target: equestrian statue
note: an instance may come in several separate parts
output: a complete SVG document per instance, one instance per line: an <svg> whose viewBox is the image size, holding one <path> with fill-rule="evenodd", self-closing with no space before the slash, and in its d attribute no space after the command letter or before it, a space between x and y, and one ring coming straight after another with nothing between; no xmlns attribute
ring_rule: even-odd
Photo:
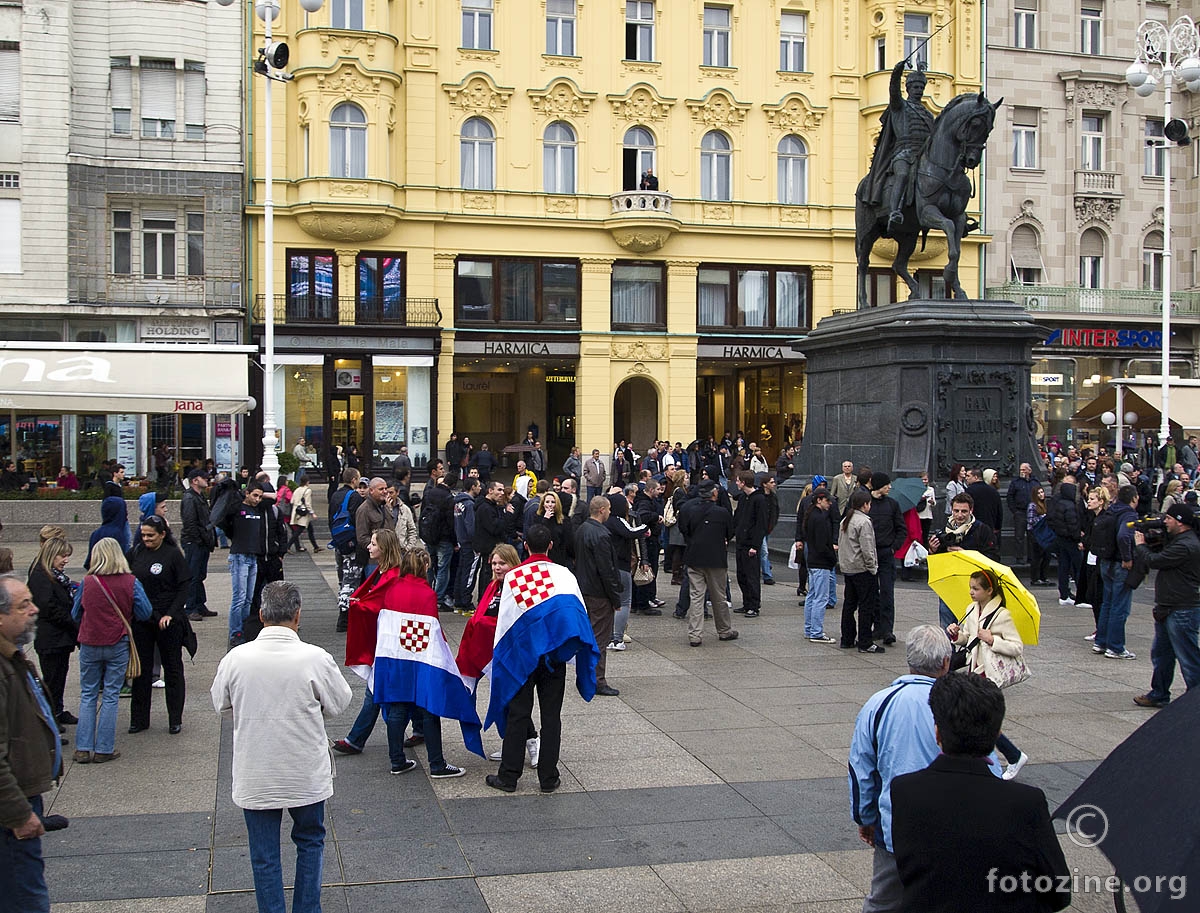
<svg viewBox="0 0 1200 913"><path fill-rule="evenodd" d="M920 236L923 248L929 229L941 229L947 237L948 261L943 273L947 293L958 299L968 298L957 279L962 238L979 224L964 213L975 192L967 171L978 166L1001 99L993 104L981 92L957 95L935 119L922 102L927 79L922 65L907 74L907 99L901 94L901 82L912 58L907 58L893 67L889 87L889 104L880 118L882 129L875 148L870 170L856 190L856 239L858 308L868 308L867 279L872 247L881 236L895 239L898 250L891 269L906 283L913 298L919 294L917 283L907 268Z"/></svg>

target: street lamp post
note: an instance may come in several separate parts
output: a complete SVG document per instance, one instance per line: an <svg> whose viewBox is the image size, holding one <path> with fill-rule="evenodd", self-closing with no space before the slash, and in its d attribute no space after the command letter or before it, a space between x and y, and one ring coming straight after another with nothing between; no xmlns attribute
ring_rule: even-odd
<svg viewBox="0 0 1200 913"><path fill-rule="evenodd" d="M274 297L274 226L272 125L272 88L275 81L288 82L292 77L282 69L288 64L289 52L286 44L272 41L272 25L280 11L280 0L252 0L257 17L264 22L265 42L253 63L253 72L265 77L263 146L265 162L264 173L264 230L263 285L264 303L263 457L261 467L274 480L280 471L276 447L275 382ZM323 4L323 0L298 0L305 12L316 12ZM216 0L222 6L232 5L236 0Z"/></svg>
<svg viewBox="0 0 1200 913"><path fill-rule="evenodd" d="M1172 263L1170 143L1188 144L1187 127L1182 121L1173 121L1171 110L1174 77L1177 72L1190 92L1200 91L1200 60L1196 57L1200 46L1200 33L1190 16L1182 16L1171 25L1151 20L1144 21L1138 27L1136 35L1138 55L1126 71L1126 80L1139 97L1150 97L1161 80L1164 91L1163 188L1163 245L1161 374L1162 372L1160 442L1170 434L1169 422L1170 306Z"/></svg>

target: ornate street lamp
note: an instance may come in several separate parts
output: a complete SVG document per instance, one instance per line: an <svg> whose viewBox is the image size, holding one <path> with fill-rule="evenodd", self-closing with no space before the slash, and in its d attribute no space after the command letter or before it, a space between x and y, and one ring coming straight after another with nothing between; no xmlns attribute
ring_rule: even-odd
<svg viewBox="0 0 1200 913"><path fill-rule="evenodd" d="M1169 421L1170 301L1172 254L1170 164L1170 143L1187 145L1189 141L1186 123L1172 119L1171 109L1173 82L1176 73L1191 92L1200 91L1200 33L1190 16L1182 16L1169 27L1163 23L1150 20L1142 22L1137 29L1138 55L1126 71L1126 80L1139 97L1150 97L1161 81L1164 91L1163 206L1164 229L1162 293L1162 377L1160 442L1170 434Z"/></svg>
<svg viewBox="0 0 1200 913"><path fill-rule="evenodd" d="M264 330L263 447L262 469L268 473L273 481L280 472L276 447L276 424L274 386L275 362L274 326L274 221L272 141L272 88L275 81L288 82L293 77L284 70L289 58L288 45L272 40L272 25L280 11L280 0L248 0L254 5L255 13L264 24L266 44L258 50L252 70L267 79L264 96L264 224ZM299 0L299 5L307 12L316 12L323 6L323 0ZM231 6L236 0L216 0L221 6Z"/></svg>

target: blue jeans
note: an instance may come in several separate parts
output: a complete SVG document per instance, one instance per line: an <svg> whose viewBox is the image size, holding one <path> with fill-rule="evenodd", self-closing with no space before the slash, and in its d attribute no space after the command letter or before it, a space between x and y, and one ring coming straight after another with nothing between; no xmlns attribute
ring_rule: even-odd
<svg viewBox="0 0 1200 913"><path fill-rule="evenodd" d="M191 578L186 606L188 612L198 612L207 608L206 602L207 596L204 582L206 578L210 553L207 547L198 543L184 543L183 548L191 574Z"/></svg>
<svg viewBox="0 0 1200 913"><path fill-rule="evenodd" d="M0 896L13 906L5 909L19 910L23 913L50 913L50 904L44 873L41 838L18 840L9 828L0 828ZM43 798L39 796L28 797L34 813L41 817L43 813Z"/></svg>
<svg viewBox="0 0 1200 913"><path fill-rule="evenodd" d="M451 561L454 553L454 543L448 541L438 542L435 548L430 550L431 558L431 567L430 571L434 576L431 583L435 591L439 604L446 601L449 586Z"/></svg>
<svg viewBox="0 0 1200 913"><path fill-rule="evenodd" d="M129 638L124 636L117 644L104 646L81 645L79 660L81 692L78 728L76 734L76 750L109 754L114 751L119 695L124 682L129 659Z"/></svg>
<svg viewBox="0 0 1200 913"><path fill-rule="evenodd" d="M366 743L372 732L379 716L381 708L375 702L371 691L368 687L365 692L363 703L355 721L346 739L347 743L360 750L364 748Z"/></svg>
<svg viewBox="0 0 1200 913"><path fill-rule="evenodd" d="M631 612L633 590L632 575L630 571L617 569L621 584L621 601L614 618L613 641L615 643L623 639ZM599 645L602 650L608 645Z"/></svg>
<svg viewBox="0 0 1200 913"><path fill-rule="evenodd" d="M769 557L768 544L768 538L764 536L760 552L760 563L763 580L769 580L773 579L773 572Z"/></svg>
<svg viewBox="0 0 1200 913"><path fill-rule="evenodd" d="M938 615L939 613L939 626L944 629L953 623L957 623L958 619L944 601L939 600Z"/></svg>
<svg viewBox="0 0 1200 913"><path fill-rule="evenodd" d="M259 913L285 913L286 909L281 862L280 833L283 809L243 810L247 827L256 896ZM309 805L286 809L293 821L291 838L297 850L292 911L296 913L320 913L320 902L325 831L324 820L324 800Z"/></svg>
<svg viewBox="0 0 1200 913"><path fill-rule="evenodd" d="M1058 576L1057 580L1060 599L1070 599L1072 583L1078 575L1082 561L1083 553L1078 544L1058 536L1056 544L1058 559L1057 572Z"/></svg>
<svg viewBox="0 0 1200 913"><path fill-rule="evenodd" d="M824 621L827 608L836 604L836 579L833 569L810 568L808 589L804 604L804 633L806 637L816 637L824 634Z"/></svg>
<svg viewBox="0 0 1200 913"><path fill-rule="evenodd" d="M1200 621L1200 607L1186 609L1178 609L1169 614L1164 622L1155 622L1155 636L1151 652L1153 671L1151 689L1148 696L1155 700L1168 702L1177 659L1187 689L1200 686L1200 645L1198 641L1198 625Z"/></svg>
<svg viewBox="0 0 1200 913"><path fill-rule="evenodd" d="M256 584L258 562L256 555L242 554L230 554L227 560L231 576L232 594L228 628L230 637L242 633L243 624L248 616Z"/></svg>
<svg viewBox="0 0 1200 913"><path fill-rule="evenodd" d="M441 729L441 719L425 710L410 702L382 704L383 712L388 734L389 758L393 769L402 766L407 760L404 751L405 732L410 718L414 723L414 734L419 733L424 736L430 772L441 770L446 767L442 746Z"/></svg>
<svg viewBox="0 0 1200 913"><path fill-rule="evenodd" d="M1097 631L1094 642L1096 646L1105 648L1119 654L1125 652L1125 625L1131 610L1132 592L1125 584L1128 572L1122 565L1120 561L1101 559L1100 564L1103 583L1103 596L1097 626Z"/></svg>

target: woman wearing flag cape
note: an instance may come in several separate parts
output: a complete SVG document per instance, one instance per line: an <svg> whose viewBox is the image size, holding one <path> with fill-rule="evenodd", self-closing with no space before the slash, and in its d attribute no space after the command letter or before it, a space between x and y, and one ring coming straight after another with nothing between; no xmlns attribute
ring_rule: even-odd
<svg viewBox="0 0 1200 913"><path fill-rule="evenodd" d="M370 576L352 596L347 639L347 665L366 680L377 704L382 705L389 732L389 753L393 775L412 771L417 763L403 754L403 733L409 719L422 717L431 778L461 777L465 771L444 761L441 742L441 717L459 720L466 748L482 756L481 728L468 683L460 675L439 622L436 595L426 579L430 556L423 548L406 551L398 567ZM395 534L385 529L374 532L375 542L385 548Z"/></svg>

